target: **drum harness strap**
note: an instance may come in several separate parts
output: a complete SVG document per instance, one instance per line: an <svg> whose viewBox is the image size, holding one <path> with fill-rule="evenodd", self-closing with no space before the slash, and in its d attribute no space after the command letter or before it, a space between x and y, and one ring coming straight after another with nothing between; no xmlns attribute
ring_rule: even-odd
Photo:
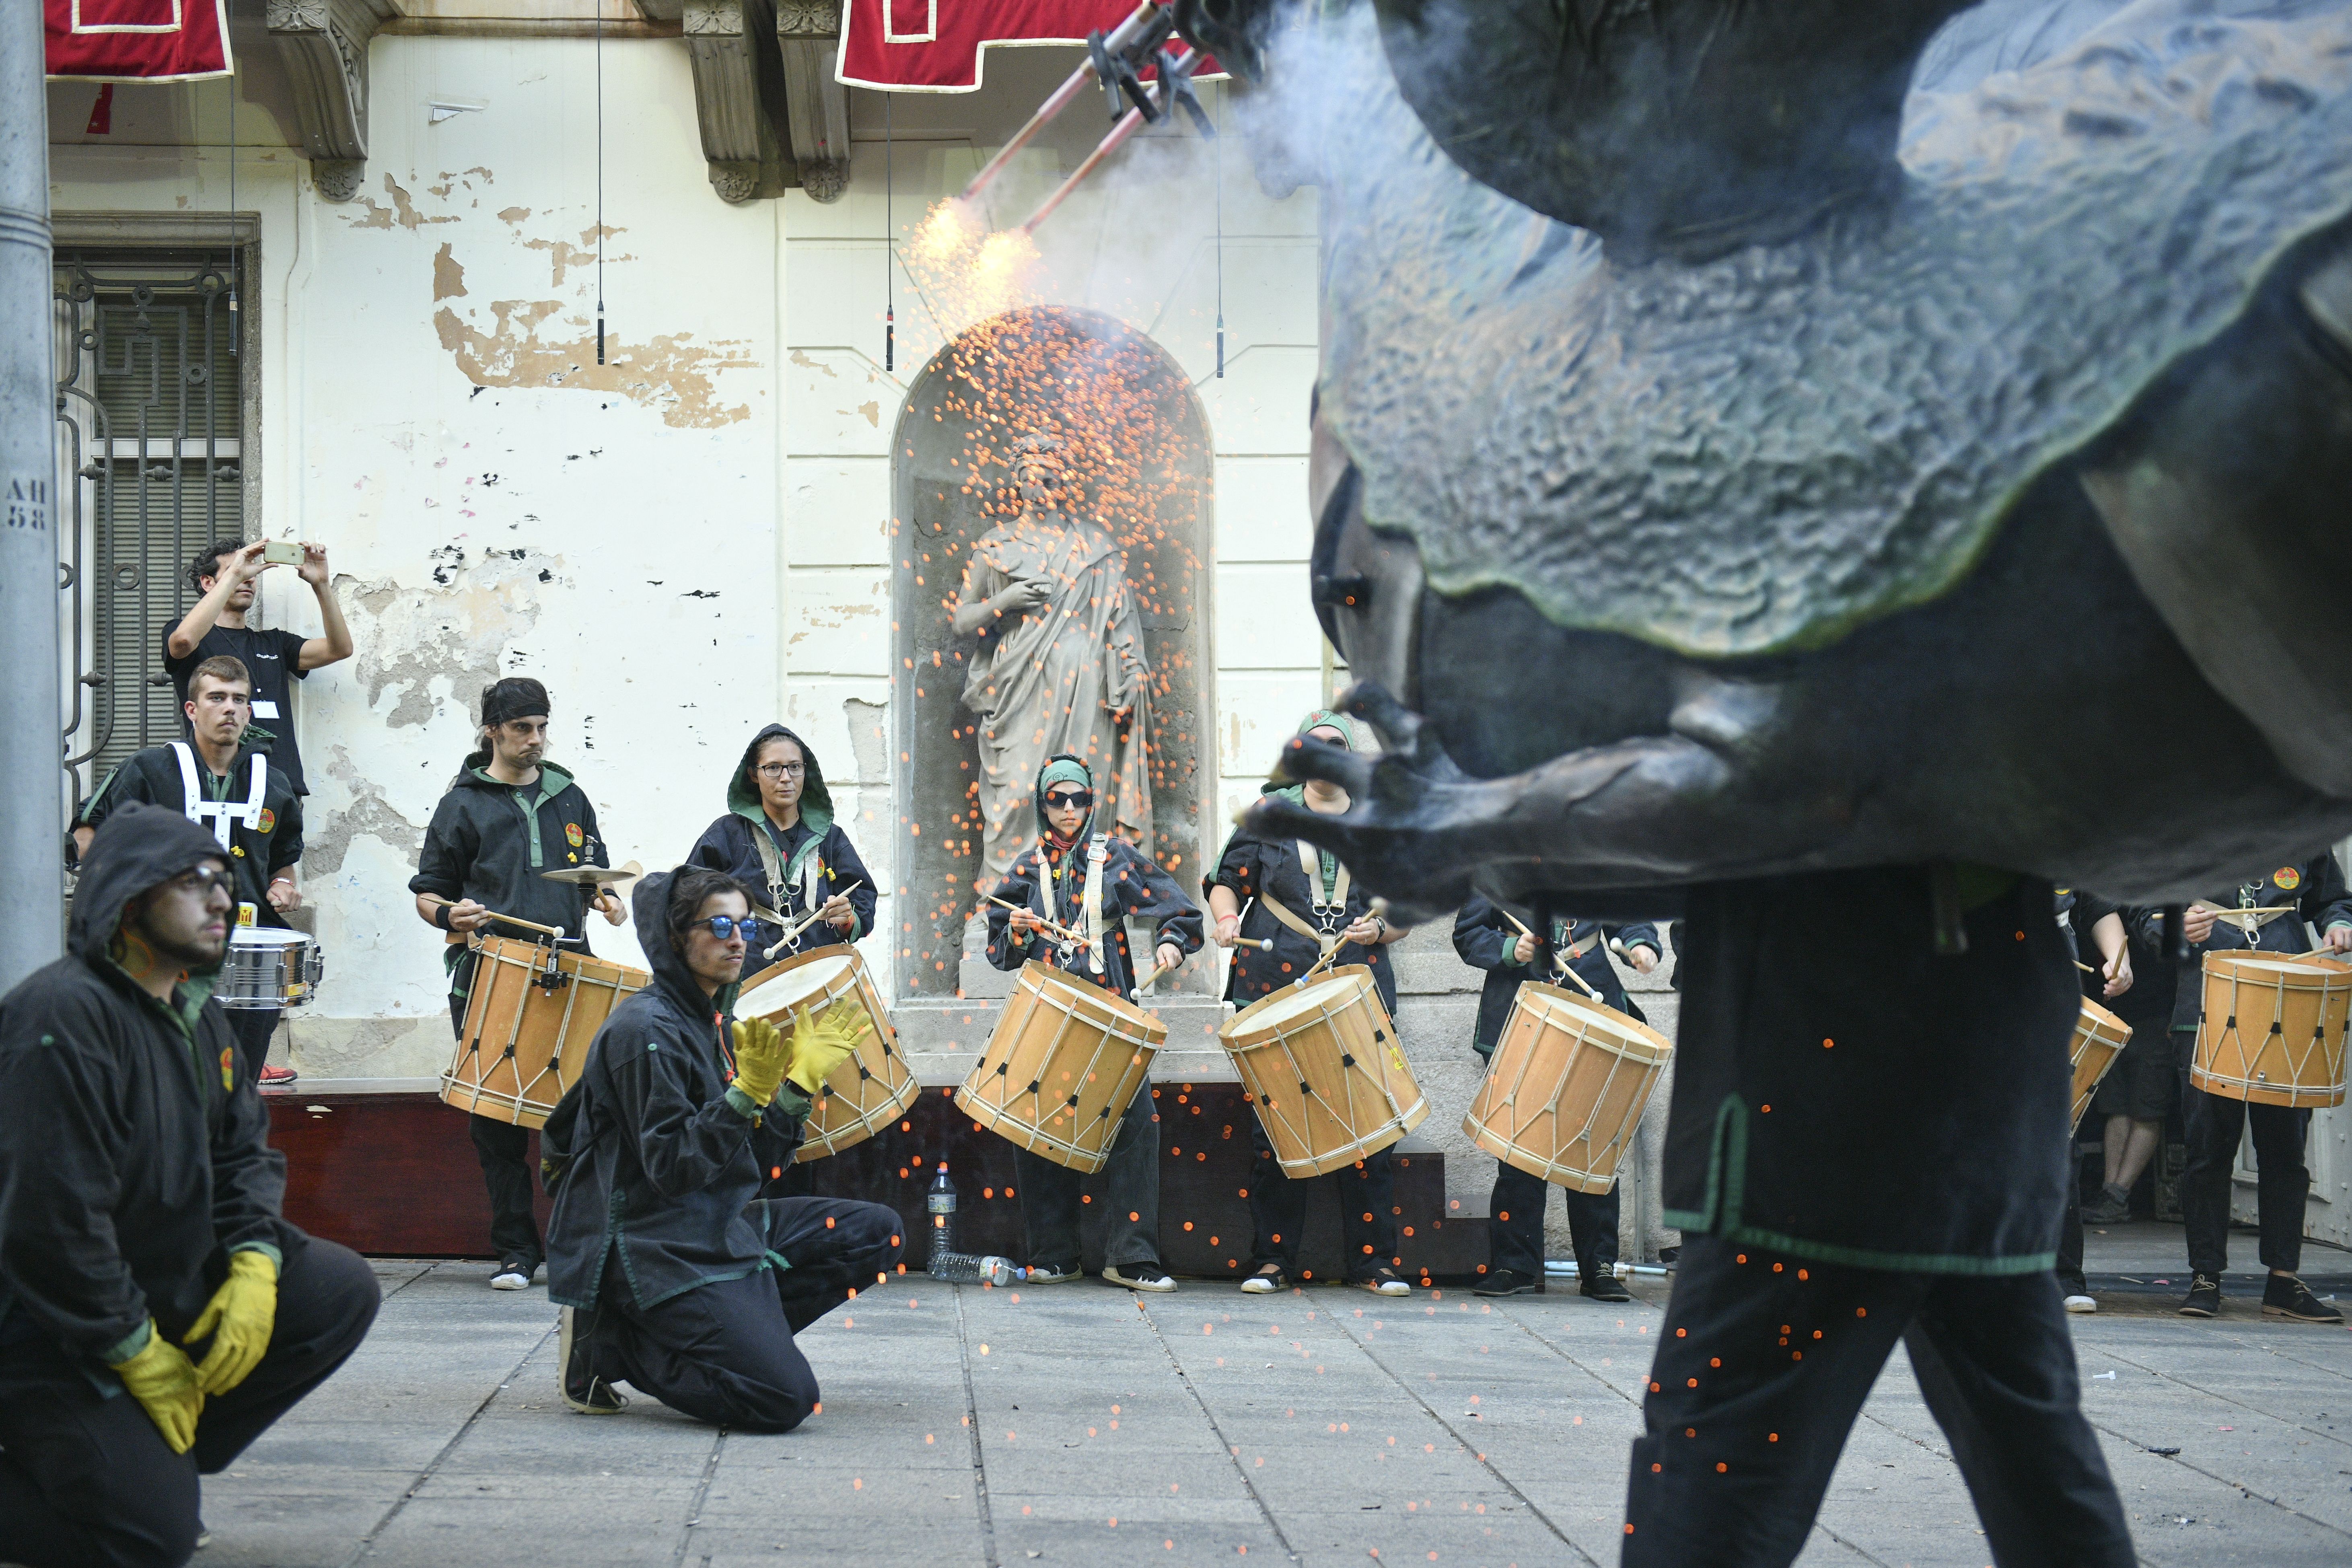
<svg viewBox="0 0 2352 1568"><path fill-rule="evenodd" d="M257 831L265 805L268 763L266 752L252 753L248 798L241 803L230 799L215 800L208 798L199 783L192 747L185 741L170 742L180 771L184 791L184 813L188 821L209 827L224 850L231 847L232 821L240 822L249 831Z"/></svg>
<svg viewBox="0 0 2352 1568"><path fill-rule="evenodd" d="M1102 906L1103 879L1108 855L1107 834L1091 835L1087 849L1087 869L1080 900L1088 951L1088 969L1097 975L1104 973L1103 946L1107 923ZM1060 923L1059 889L1066 875L1066 859L1062 867L1049 867L1041 844L1037 852L1040 876L1034 890L1035 902L1045 907L1036 911L1050 922ZM1076 944L1066 941L1056 943L1059 953L1066 959Z"/></svg>
<svg viewBox="0 0 2352 1568"><path fill-rule="evenodd" d="M778 912L789 915L812 911L819 907L818 886L824 868L816 850L819 841L813 834L789 865L781 865L777 848L766 822L752 824L754 844L761 860L772 907ZM798 874L801 907L796 910L789 897L795 870ZM801 939L794 934L782 944L798 953Z"/></svg>
<svg viewBox="0 0 2352 1568"><path fill-rule="evenodd" d="M1335 861L1336 872L1328 896L1325 896L1321 864L1314 846L1299 840L1296 847L1307 879L1315 923L1263 891L1257 898L1281 924L1316 943L1319 957L1327 958L1343 942L1339 933L1347 923L1345 912L1351 884L1350 873L1345 865Z"/></svg>

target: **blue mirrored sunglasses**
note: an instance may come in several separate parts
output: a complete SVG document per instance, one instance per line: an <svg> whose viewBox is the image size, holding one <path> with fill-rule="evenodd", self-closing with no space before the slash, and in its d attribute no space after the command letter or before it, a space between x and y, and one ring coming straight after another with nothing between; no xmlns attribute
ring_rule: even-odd
<svg viewBox="0 0 2352 1568"><path fill-rule="evenodd" d="M752 916L734 917L720 915L692 922L689 926L707 926L716 939L722 941L730 940L740 929L746 942L752 940L757 922Z"/></svg>

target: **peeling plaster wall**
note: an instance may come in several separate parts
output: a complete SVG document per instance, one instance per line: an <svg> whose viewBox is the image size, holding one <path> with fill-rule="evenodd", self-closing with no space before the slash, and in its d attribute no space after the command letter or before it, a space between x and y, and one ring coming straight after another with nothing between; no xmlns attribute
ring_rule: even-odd
<svg viewBox="0 0 2352 1568"><path fill-rule="evenodd" d="M604 225L607 364L595 363L598 279L593 45L588 41L383 37L372 45L371 158L358 199L340 205L319 198L299 157L251 143L237 157L237 205L262 215L262 270L246 298L263 315L264 532L324 542L359 654L303 683L297 710L313 789L304 880L329 967L317 1008L288 1031L306 1079L413 1079L439 1072L448 1057L441 940L416 918L405 886L432 810L472 739L470 708L483 684L503 673L538 675L555 694L553 759L579 773L617 858L671 865L723 806L723 775L751 726L776 710L777 239L770 205L730 208L705 184L686 53L675 40L607 44ZM228 203L225 149L89 143L55 149L52 201L56 211L219 211ZM257 623L318 631L317 607L287 571L267 576ZM642 963L633 932L593 922L590 940L605 957ZM425 100L453 95L489 106L428 126ZM258 136L268 120L255 112L237 126Z"/></svg>
<svg viewBox="0 0 2352 1568"><path fill-rule="evenodd" d="M446 1063L441 942L415 915L405 884L435 805L471 740L470 702L499 673L539 675L556 695L554 759L579 771L617 858L670 865L723 807L723 777L752 728L772 717L794 726L822 756L845 826L887 879L898 764L890 739L890 436L907 385L945 334L903 270L898 277L896 370L881 368L887 233L880 99L853 92L853 177L844 200L721 204L705 184L685 49L677 40L607 43L604 226L607 364L598 366L593 54L589 41L384 37L372 45L371 161L356 200L325 203L260 112L238 117L237 206L260 213L262 270L247 297L263 321L264 532L324 542L359 654L304 683L296 719L313 767L306 882L330 968L318 1009L288 1028L305 1079L416 1080ZM1236 151L1223 166L1151 133L1113 164L1137 174L1082 186L1045 233L1051 298L1112 310L1150 333L1196 383L1214 435L1215 744L1208 805L1217 825L1251 795L1280 742L1323 691L1319 637L1307 607L1307 409L1316 363L1316 194L1269 200ZM900 96L887 217L903 237L1060 81L1075 51L1002 51L982 94ZM228 202L224 149L83 142L52 149L56 210L220 211ZM1097 114L1072 110L1003 190L1015 221L1100 135ZM282 571L266 579L258 624L318 630L310 597ZM1219 277L1212 224L1222 183L1226 376L1214 378ZM591 924L600 953L641 963L632 932ZM428 126L425 100L452 96L488 105ZM887 975L893 945L878 934L863 950ZM1456 1053L1455 1030L1433 1026L1427 1049ZM896 889L885 887L878 921L890 932ZM217 142L221 115L189 122Z"/></svg>

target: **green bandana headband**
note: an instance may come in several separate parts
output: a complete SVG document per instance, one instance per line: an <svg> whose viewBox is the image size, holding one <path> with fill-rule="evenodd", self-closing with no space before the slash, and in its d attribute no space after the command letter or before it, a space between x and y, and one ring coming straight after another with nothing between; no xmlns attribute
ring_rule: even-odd
<svg viewBox="0 0 2352 1568"><path fill-rule="evenodd" d="M1336 728L1345 739L1346 748L1352 752L1358 750L1358 736L1354 721L1347 716L1332 710L1318 709L1308 713L1299 725L1297 733L1303 735L1318 727Z"/></svg>
<svg viewBox="0 0 2352 1568"><path fill-rule="evenodd" d="M1094 783L1089 773L1083 763L1072 759L1061 759L1049 762L1039 776L1038 793L1042 795L1057 784L1075 784L1090 791Z"/></svg>

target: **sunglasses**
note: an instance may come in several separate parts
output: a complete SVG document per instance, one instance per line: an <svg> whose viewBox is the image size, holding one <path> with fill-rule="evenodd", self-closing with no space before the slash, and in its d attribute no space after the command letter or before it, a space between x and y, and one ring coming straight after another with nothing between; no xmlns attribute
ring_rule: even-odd
<svg viewBox="0 0 2352 1568"><path fill-rule="evenodd" d="M182 874L171 879L167 886L178 890L208 898L215 889L235 893L235 882L232 875L215 867L203 866Z"/></svg>
<svg viewBox="0 0 2352 1568"><path fill-rule="evenodd" d="M689 923L689 930L707 927L715 938L722 942L730 940L740 931L748 942L753 939L756 921L752 916L734 917L719 915Z"/></svg>
<svg viewBox="0 0 2352 1568"><path fill-rule="evenodd" d="M1068 809L1089 810L1095 802L1095 795L1089 791L1077 791L1050 794L1045 799L1049 809Z"/></svg>

